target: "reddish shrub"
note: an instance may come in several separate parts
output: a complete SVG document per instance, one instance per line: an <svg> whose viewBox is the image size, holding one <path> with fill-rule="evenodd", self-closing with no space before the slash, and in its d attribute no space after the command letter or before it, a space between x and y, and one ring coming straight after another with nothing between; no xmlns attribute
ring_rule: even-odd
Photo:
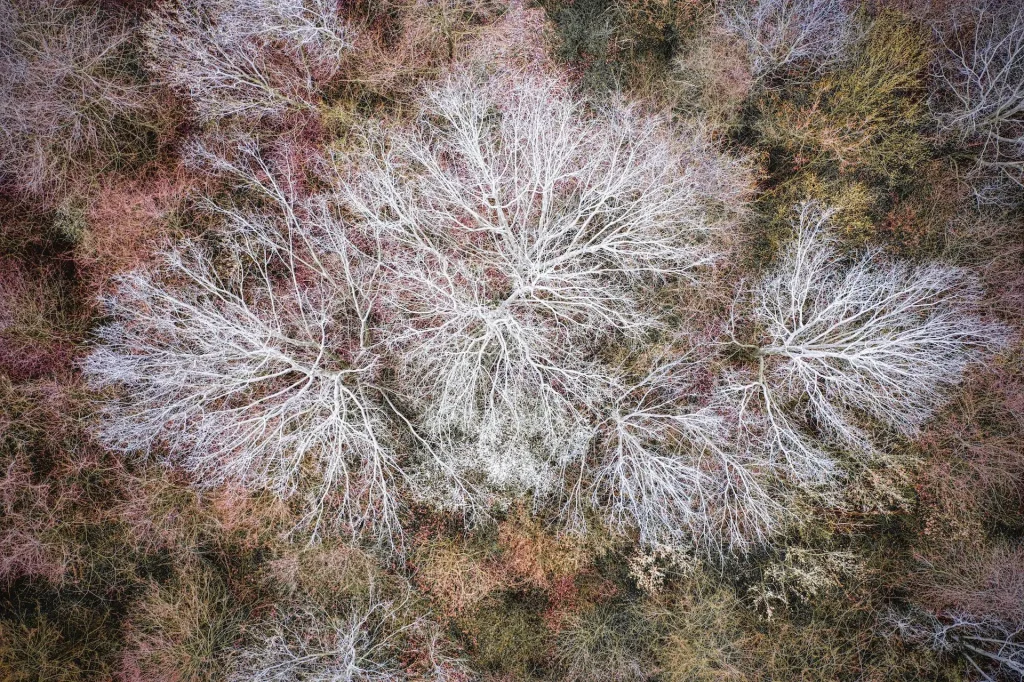
<svg viewBox="0 0 1024 682"><path fill-rule="evenodd" d="M566 539L557 538L545 530L539 522L532 518L525 509L519 507L509 519L499 524L499 544L502 550L499 574L508 576L515 582L546 590L565 589L564 581L572 578L587 567L590 559L585 548Z"/></svg>
<svg viewBox="0 0 1024 682"><path fill-rule="evenodd" d="M89 228L84 235L77 257L92 291L102 290L112 275L134 269L151 258L161 247L166 246L171 228L167 217L183 199L195 181L180 167L159 167L129 178L106 176L101 179L99 188L93 195L86 215Z"/></svg>
<svg viewBox="0 0 1024 682"><path fill-rule="evenodd" d="M952 612L965 614L979 620L992 619L1010 622L1021 622L1024 618L1024 547L996 546L979 551L975 548L960 548L932 561L923 559L925 567L911 578L917 598L934 613Z"/></svg>

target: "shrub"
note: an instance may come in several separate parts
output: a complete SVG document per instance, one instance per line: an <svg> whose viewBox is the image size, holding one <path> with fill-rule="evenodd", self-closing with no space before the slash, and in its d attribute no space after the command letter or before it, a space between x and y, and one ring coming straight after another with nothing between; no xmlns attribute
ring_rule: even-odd
<svg viewBox="0 0 1024 682"><path fill-rule="evenodd" d="M393 0L387 3L350 3L360 8L362 16L353 19L360 27L352 52L352 74L348 82L357 88L351 93L375 104L378 100L407 102L415 99L423 84L440 78L455 63L511 64L524 55L528 61L543 57L543 19L541 10L526 8L520 3L497 0L453 0L425 3L414 0Z"/></svg>
<svg viewBox="0 0 1024 682"><path fill-rule="evenodd" d="M244 618L223 581L212 568L194 559L165 584L151 583L142 599L136 604L128 625L128 637L131 645L125 655L125 677L130 680L140 680L195 682L223 680Z"/></svg>
<svg viewBox="0 0 1024 682"><path fill-rule="evenodd" d="M528 679L550 662L549 655L550 637L538 612L528 595L520 595L513 593L496 593L483 601L475 608L460 617L456 623L467 641L467 661L472 669L480 673L494 673L503 674L513 679Z"/></svg>
<svg viewBox="0 0 1024 682"><path fill-rule="evenodd" d="M449 616L457 616L463 612L476 606L503 582L487 561L487 556L480 550L458 540L432 539L427 541L413 554L414 577L417 587L431 598L440 612Z"/></svg>
<svg viewBox="0 0 1024 682"><path fill-rule="evenodd" d="M993 619L1010 623L1024 623L1024 547L1004 544L994 544L984 548L960 546L933 560L926 560L911 581L915 598L933 613L960 613L976 619Z"/></svg>
<svg viewBox="0 0 1024 682"><path fill-rule="evenodd" d="M520 504L498 526L498 543L502 553L493 572L505 576L506 584L519 584L525 587L549 590L556 589L561 582L570 581L589 567L595 555L606 548L597 546L601 540L594 536L585 539L569 536L557 536L544 527L543 523L530 516L526 508Z"/></svg>
<svg viewBox="0 0 1024 682"><path fill-rule="evenodd" d="M671 0L545 0L542 5L553 22L555 55L579 73L585 86L597 94L622 88L657 99L662 93L665 70L676 49L689 36L700 19L711 12L711 3L700 0L692 2L675 2Z"/></svg>
<svg viewBox="0 0 1024 682"><path fill-rule="evenodd" d="M893 12L883 12L871 24L845 67L816 81L806 90L798 89L784 96L774 95L763 105L765 117L757 124L767 143L777 147L798 166L856 176L860 175L892 187L904 182L908 174L927 158L928 148L923 133L926 112L923 80L928 59L927 42L915 24Z"/></svg>
<svg viewBox="0 0 1024 682"><path fill-rule="evenodd" d="M14 261L0 260L0 368L14 381L23 381L61 372L74 355L74 345L81 333L84 321L76 309L80 302L63 273L53 268L35 272Z"/></svg>
<svg viewBox="0 0 1024 682"><path fill-rule="evenodd" d="M682 595L673 602L647 604L644 612L658 628L666 634L654 644L654 653L661 675L669 682L745 682L756 679L757 655L752 634L746 630L749 625L741 602L729 588L720 587L702 589L694 593Z"/></svg>
<svg viewBox="0 0 1024 682"><path fill-rule="evenodd" d="M783 555L779 560L770 562L763 568L759 581L749 587L745 596L756 610L769 620L777 616L776 612L828 596L833 596L842 583L843 579L851 577L859 568L858 557L849 552L831 551L818 552L799 547L789 547L784 550Z"/></svg>
<svg viewBox="0 0 1024 682"><path fill-rule="evenodd" d="M125 17L103 11L91 5L64 1L30 0L3 0L0 4L0 80L0 175L15 190L33 195L37 202L47 195L57 198L80 176L100 170L119 157L126 158L139 153L144 144L153 102L151 89L144 82L132 56L133 32Z"/></svg>
<svg viewBox="0 0 1024 682"><path fill-rule="evenodd" d="M1024 460L1018 447L1024 431L1020 408L1024 400L1024 388L1019 379L1019 350L1004 362L994 362L970 375L958 397L922 437L922 449L928 457L917 478L916 484L923 528L920 540L927 554L943 564L962 561L954 557L962 552L961 547L971 547L979 553L995 528L1021 528L1024 524L1020 501L1024 488Z"/></svg>
<svg viewBox="0 0 1024 682"><path fill-rule="evenodd" d="M75 243L75 259L90 290L105 291L113 277L152 261L158 249L166 247L170 235L175 227L175 217L194 181L186 176L180 167L169 169L147 166L131 178L105 177L100 179L84 213L84 227Z"/></svg>
<svg viewBox="0 0 1024 682"><path fill-rule="evenodd" d="M444 682L466 680L460 661L445 654L439 634L425 620L409 620L402 611L403 604L393 604L372 594L367 604L352 604L347 613L333 614L311 607L298 607L263 625L259 641L242 650L229 680L241 682L286 682L298 679L342 680L356 682L389 682L409 679L402 663L414 653L422 654L423 660L416 664L422 673L416 679ZM420 639L424 647L419 653L416 649L415 639Z"/></svg>
<svg viewBox="0 0 1024 682"><path fill-rule="evenodd" d="M117 462L98 449L82 427L90 413L90 406L81 386L75 382L35 381L14 385L0 376L0 505L4 512L0 517L0 582L10 583L23 577L49 580L53 585L95 594L115 594L132 582L135 556L129 539L120 523L107 509L121 499L129 476Z"/></svg>
<svg viewBox="0 0 1024 682"><path fill-rule="evenodd" d="M102 618L71 623L80 620L67 613L56 614L44 613L37 607L36 611L18 614L15 618L0 620L0 664L5 680L12 682L33 682L39 680L58 682L111 679L117 670L110 656L117 643L110 641L116 626ZM78 626L85 632L75 632Z"/></svg>
<svg viewBox="0 0 1024 682"><path fill-rule="evenodd" d="M47 509L51 491L46 484L33 481L31 465L24 456L5 457L3 474L0 480L0 501L4 514L4 521L0 534L0 550L3 558L0 562L0 578L5 584L23 576L34 576L57 582L63 578L71 561L66 549L52 540L52 531L55 524Z"/></svg>
<svg viewBox="0 0 1024 682"><path fill-rule="evenodd" d="M646 655L644 642L649 639L650 633L642 617L629 607L615 603L592 607L569 618L558 635L555 658L565 673L563 679L573 682L600 679L618 682L649 679L652 666Z"/></svg>
<svg viewBox="0 0 1024 682"><path fill-rule="evenodd" d="M671 84L679 96L675 106L687 115L705 119L708 125L726 132L739 126L742 122L742 106L753 88L753 78L742 42L715 23L686 41L672 61Z"/></svg>
<svg viewBox="0 0 1024 682"><path fill-rule="evenodd" d="M929 645L935 650L944 654L962 657L969 665L970 674L978 674L982 679L993 680L1004 679L1009 680L1020 679L1024 674L1024 644L1021 640L1022 626L1016 623L1007 623L992 619L976 618L957 613L944 614L940 617L924 613L907 616L894 616L895 631L904 639Z"/></svg>

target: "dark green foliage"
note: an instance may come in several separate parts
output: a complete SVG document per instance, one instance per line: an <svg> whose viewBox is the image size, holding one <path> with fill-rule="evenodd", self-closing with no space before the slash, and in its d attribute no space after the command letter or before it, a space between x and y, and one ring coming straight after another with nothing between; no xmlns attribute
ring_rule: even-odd
<svg viewBox="0 0 1024 682"><path fill-rule="evenodd" d="M547 666L550 636L541 617L541 610L547 602L538 595L529 593L505 592L485 601L467 615L458 619L457 624L465 641L471 667L482 672L512 674L515 679L534 679L540 677Z"/></svg>
<svg viewBox="0 0 1024 682"><path fill-rule="evenodd" d="M683 41L692 35L700 17L710 12L710 3L675 0L545 0L541 3L555 24L556 54L561 60L579 72L586 87L599 95L609 90L617 91L630 90L657 97L664 88L669 63Z"/></svg>

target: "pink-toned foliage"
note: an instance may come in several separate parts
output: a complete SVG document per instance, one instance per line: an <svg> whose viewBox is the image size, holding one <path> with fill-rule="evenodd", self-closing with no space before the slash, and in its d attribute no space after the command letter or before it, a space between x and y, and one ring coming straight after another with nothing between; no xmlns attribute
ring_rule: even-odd
<svg viewBox="0 0 1024 682"><path fill-rule="evenodd" d="M99 179L97 189L92 193L85 215L88 227L81 239L75 258L94 291L102 291L109 286L109 280L117 274L132 270L152 260L158 250L167 246L170 238L168 222L172 212L176 210L196 183L181 167L154 166L141 169L128 177L105 176Z"/></svg>

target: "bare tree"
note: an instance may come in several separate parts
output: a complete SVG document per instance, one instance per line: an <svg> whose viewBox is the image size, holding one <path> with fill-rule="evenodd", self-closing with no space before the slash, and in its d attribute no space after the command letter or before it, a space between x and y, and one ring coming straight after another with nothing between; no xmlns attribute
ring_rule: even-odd
<svg viewBox="0 0 1024 682"><path fill-rule="evenodd" d="M935 76L938 88L930 100L941 131L966 146L973 164L966 175L975 184L977 197L983 201L999 200L1000 185L1024 186L1024 10L1017 3L981 3L973 12L953 20L948 28L938 33L945 51L936 62Z"/></svg>
<svg viewBox="0 0 1024 682"><path fill-rule="evenodd" d="M164 266L153 272L137 272L120 277L117 293L106 300L111 321L97 333L100 344L83 365L95 387L120 386L120 397L109 404L101 434L112 447L145 451L161 443L206 485L232 479L287 495L301 488L311 496L309 523L316 533L327 504L340 508L343 521L355 530L369 525L382 538L393 543L402 534L395 517L399 503L394 478L402 478L393 447L387 406L381 395L379 358L373 350L369 322L375 296L377 267L352 247L346 227L323 202L298 200L287 182L275 176L256 154L250 155L259 168L246 176L262 202L247 206L211 206L222 217L227 235L218 245L188 244L166 253Z"/></svg>
<svg viewBox="0 0 1024 682"><path fill-rule="evenodd" d="M311 514L315 528L329 500L339 496L344 521L355 529L371 525L383 538L401 538L396 517L398 482L432 504L470 509L511 492L553 493L563 469L586 458L610 404L620 406L600 442L616 452L605 461L590 496L619 527L638 526L646 542L680 538L680 523L707 543L716 532L735 545L764 534L772 506L745 455L732 455L723 444L727 418L667 385L680 360L645 386L623 390L598 355L603 341L638 340L661 325L649 293L665 282L696 282L700 267L715 258L710 239L746 189L741 164L720 156L696 130L681 143L665 120L621 104L597 114L553 77L472 76L463 72L423 95L418 125L374 132L352 166L331 193L302 198L285 173L277 172L249 142L234 156L220 156L196 145L188 158L234 182L234 204L208 204L222 221L220 242L173 249L161 270L125 276L108 305L113 322L100 331L101 344L84 365L97 387L121 386L102 431L109 444L133 451L164 445L205 484L232 479L287 495L301 489L314 496ZM651 406L640 395L649 390L679 404ZM398 444L416 446L399 467ZM662 494L674 496L666 509L657 508Z"/></svg>
<svg viewBox="0 0 1024 682"><path fill-rule="evenodd" d="M382 600L372 592L366 604L353 604L347 614L337 615L312 607L294 609L283 617L268 623L260 641L242 651L230 680L240 682L290 682L297 680L332 682L398 682L411 679L398 660L410 656L410 639L422 640L425 672L414 679L443 682L467 679L461 661L443 654L438 630L425 620L405 618L400 604Z"/></svg>
<svg viewBox="0 0 1024 682"><path fill-rule="evenodd" d="M0 0L0 171L16 189L38 195L51 190L61 191L74 173L103 166L116 152L127 152L138 139L127 133L143 121L152 102L151 90L129 70L127 51L134 34L122 17L71 2L35 0Z"/></svg>
<svg viewBox="0 0 1024 682"><path fill-rule="evenodd" d="M641 542L648 545L694 546L711 555L726 550L741 550L764 541L777 526L782 509L771 493L769 476L778 476L769 460L758 450L736 438L736 410L721 393L710 400L694 388L691 373L695 361L685 355L658 364L646 377L625 389L610 410L610 416L598 427L600 460L593 470L589 496L591 506L602 511L613 528L637 530ZM567 512L578 512L583 482L567 485Z"/></svg>
<svg viewBox="0 0 1024 682"><path fill-rule="evenodd" d="M867 435L858 425L858 417L869 417L911 437L943 402L948 389L958 383L966 366L1003 345L1009 334L1003 325L982 321L977 312L983 292L979 283L965 272L938 263L914 267L886 262L879 252L870 252L844 268L829 231L834 213L810 202L800 205L795 223L796 237L776 268L749 292L754 321L763 337L759 343L747 347L759 363L756 376L732 377L733 389L741 393L745 407L765 419L777 452L809 475L827 472L829 461L800 430L789 406L799 405L819 432L832 439L870 452Z"/></svg>
<svg viewBox="0 0 1024 682"><path fill-rule="evenodd" d="M726 29L746 42L752 75L759 80L799 66L808 66L814 71L819 71L844 59L844 52L855 35L855 25L842 0L755 0L748 2L744 0L737 6L723 11L723 19Z"/></svg>
<svg viewBox="0 0 1024 682"><path fill-rule="evenodd" d="M316 106L320 87L331 80L341 67L341 57L350 44L350 30L337 14L337 2L332 0L181 0L153 13L146 27L146 41L153 71L170 86L188 97L202 122L210 122L229 117L250 121L279 116L287 111L307 109Z"/></svg>
<svg viewBox="0 0 1024 682"><path fill-rule="evenodd" d="M389 306L397 312L388 343L402 358L404 383L422 406L423 423L431 437L450 443L468 437L466 460L477 463L494 483L537 489L549 476L544 466L553 451L579 450L589 439L585 416L606 392L607 382L592 358L596 341L612 333L635 337L656 326L638 285L693 278L698 267L714 258L707 241L714 227L711 209L731 206L743 189L737 162L724 159L696 131L674 136L665 121L624 105L595 115L562 84L549 76L472 76L462 72L424 95L417 127L376 134L341 193L368 232L389 243Z"/></svg>
<svg viewBox="0 0 1024 682"><path fill-rule="evenodd" d="M1000 680L1024 681L1024 624L1010 624L995 619L975 618L967 614L954 612L937 615L925 612L899 615L893 613L891 620L897 634L909 641L928 645L936 651L961 657L969 664L971 675L977 674L982 681L993 682Z"/></svg>

